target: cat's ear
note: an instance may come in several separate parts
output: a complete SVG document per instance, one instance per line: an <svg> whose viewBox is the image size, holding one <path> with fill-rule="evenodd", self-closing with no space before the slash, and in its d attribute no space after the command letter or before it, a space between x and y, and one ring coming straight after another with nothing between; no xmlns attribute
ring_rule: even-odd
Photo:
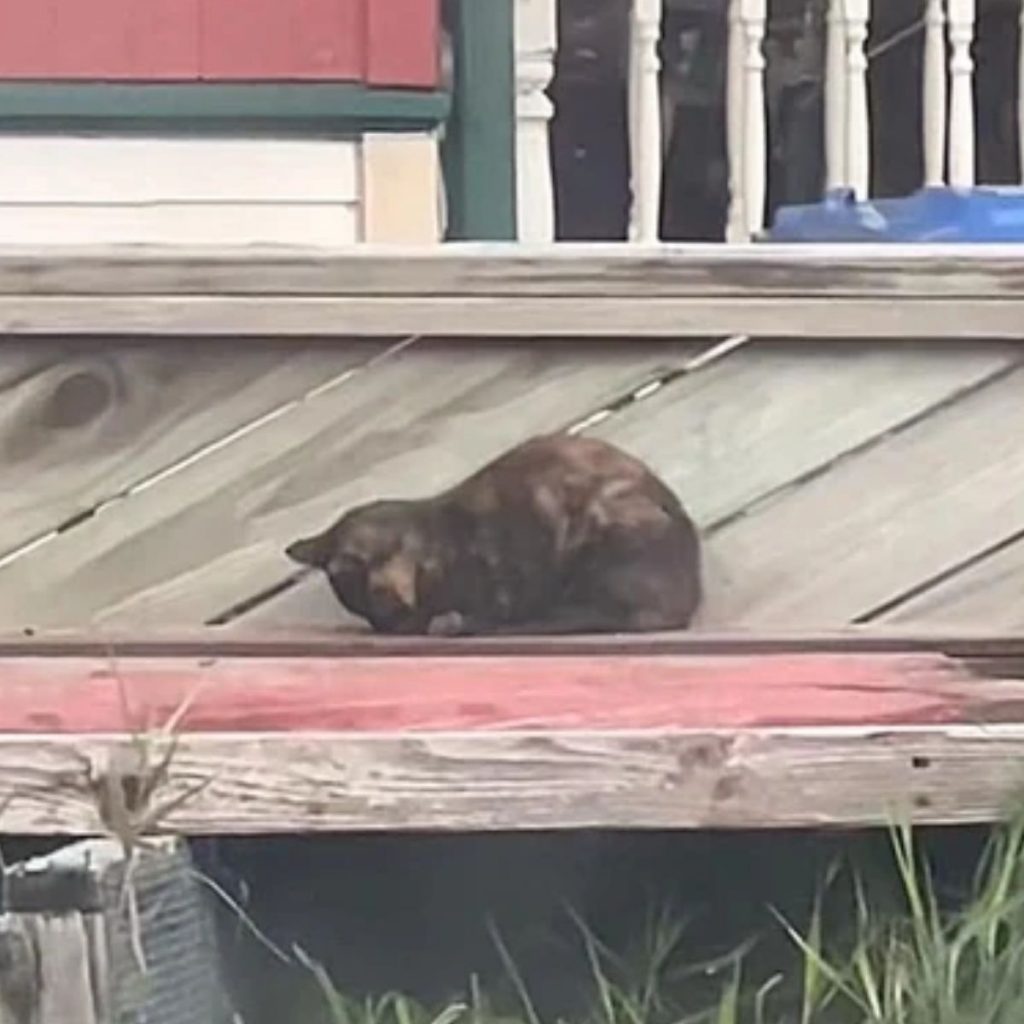
<svg viewBox="0 0 1024 1024"><path fill-rule="evenodd" d="M325 567L330 557L330 545L329 538L323 534L311 537L298 539L289 545L285 550L286 557L300 564L316 568L321 568Z"/></svg>

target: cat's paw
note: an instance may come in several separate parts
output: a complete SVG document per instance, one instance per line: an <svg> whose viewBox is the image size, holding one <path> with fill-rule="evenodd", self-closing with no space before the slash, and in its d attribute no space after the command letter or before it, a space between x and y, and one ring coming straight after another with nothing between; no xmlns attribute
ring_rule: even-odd
<svg viewBox="0 0 1024 1024"><path fill-rule="evenodd" d="M464 616L459 611L450 611L433 617L426 628L429 636L448 637L463 635L467 632L467 624Z"/></svg>

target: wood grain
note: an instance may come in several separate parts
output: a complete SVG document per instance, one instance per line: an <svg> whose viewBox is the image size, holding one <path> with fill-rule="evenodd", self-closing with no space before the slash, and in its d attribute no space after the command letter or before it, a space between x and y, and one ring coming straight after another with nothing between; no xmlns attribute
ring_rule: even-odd
<svg viewBox="0 0 1024 1024"><path fill-rule="evenodd" d="M624 409L589 432L624 448L651 465L682 498L704 528L740 512L777 489L798 480L848 452L1001 373L1022 355L1013 345L951 346L909 342L899 348L871 342L854 347L812 346L798 343L749 345L695 375L678 379L647 399Z"/></svg>
<svg viewBox="0 0 1024 1024"><path fill-rule="evenodd" d="M202 294L195 296L0 296L0 330L13 334L95 334L231 336L266 333L289 337L336 335L386 336L415 333L471 338L535 336L536 342L552 338L695 338L742 333L765 338L847 339L884 338L894 343L911 338L974 340L978 338L1020 340L1021 328L1020 300L1009 298L979 300L979 296L914 298L895 295L847 297L702 297L685 298L584 296L558 297L503 296L378 297L212 296ZM315 216L300 223L297 230L308 231L316 228ZM346 209L338 207L335 216L347 218ZM177 245L192 238L166 238Z"/></svg>
<svg viewBox="0 0 1024 1024"><path fill-rule="evenodd" d="M260 295L411 296L452 295L564 297L806 297L875 296L933 298L1016 299L1024 292L1024 245L767 245L734 247L712 244L625 246L618 243L561 243L557 246L489 243L451 243L428 252L416 247L339 248L289 247L208 247L187 251L147 247L0 247L0 295Z"/></svg>
<svg viewBox="0 0 1024 1024"><path fill-rule="evenodd" d="M715 533L709 543L718 568L719 584L705 606L705 621L752 628L826 628L852 619L981 550L1024 525L1024 451L1016 440L1024 425L1024 406L1020 401L1023 373L1019 369L851 458L836 463L826 472L778 496L753 513ZM984 626L988 615L979 609L977 625Z"/></svg>
<svg viewBox="0 0 1024 1024"><path fill-rule="evenodd" d="M954 573L880 617L878 621L899 628L924 621L939 627L969 623L983 624L986 629L1019 631L1024 628L1024 543L1018 541Z"/></svg>
<svg viewBox="0 0 1024 1024"><path fill-rule="evenodd" d="M376 335L415 332L453 335L668 336L744 333L768 337L1019 337L1024 276L1020 246L757 246L740 249L712 245L643 247L587 244L534 247L495 243L461 243L436 248L335 249L264 246L171 250L159 246L15 248L0 249L0 327L14 333L275 333L286 335L353 333Z"/></svg>
<svg viewBox="0 0 1024 1024"><path fill-rule="evenodd" d="M72 913L53 915L41 914L21 915L38 951L40 982L37 1024L99 1024L94 1009L96 999L90 967L90 946L82 914Z"/></svg>
<svg viewBox="0 0 1024 1024"><path fill-rule="evenodd" d="M0 460L5 484L0 491L0 555L103 504L121 498L137 487L275 410L301 399L307 392L363 364L382 351L381 343L355 342L343 348L315 343L285 348L258 338L214 348L179 339L155 345L97 342L8 343L0 347Z"/></svg>
<svg viewBox="0 0 1024 1024"><path fill-rule="evenodd" d="M176 749L169 780L156 796L161 800L203 781L207 786L166 820L162 828L183 834L214 835L428 829L475 831L593 828L743 828L883 825L903 816L920 823L968 823L997 820L1018 796L1024 777L1024 727L1019 725L845 728L604 732L386 735L204 734L183 736ZM0 736L0 799L16 796L0 820L0 831L28 835L93 834L102 831L93 798L83 784L83 765L133 753L128 736Z"/></svg>
<svg viewBox="0 0 1024 1024"><path fill-rule="evenodd" d="M0 666L0 832L45 835L102 833L94 780L114 763L122 771L144 770L138 738L146 733L150 762L160 756L163 742L154 734L189 695L193 699L178 727L169 778L154 796L157 803L204 782L160 827L189 834L240 834L343 830L779 827L883 824L902 814L920 822L953 823L993 820L1018 798L1024 778L1024 680L1008 661L1009 675L982 674L970 663L935 653L846 654L836 652L737 656L319 657L6 657Z"/></svg>
<svg viewBox="0 0 1024 1024"><path fill-rule="evenodd" d="M1024 679L983 674L960 660L933 653L825 653L744 655L582 654L514 656L424 654L418 657L121 657L7 658L0 661L0 734L60 732L70 734L136 731L159 728L187 703L180 727L189 732L341 732L380 733L572 730L690 729L828 725L838 726L1014 723L1024 718Z"/></svg>
<svg viewBox="0 0 1024 1024"><path fill-rule="evenodd" d="M226 449L192 464L0 570L0 621L8 628L83 625L91 621L156 625L199 623L285 577L295 569L281 553L286 542L333 519L347 505L384 495L417 496L440 489L527 435L563 426L647 380L651 374L679 365L693 349L684 345L592 347L552 344L544 348L495 343L460 359L452 345L435 342L414 346L376 365L353 387L324 391Z"/></svg>

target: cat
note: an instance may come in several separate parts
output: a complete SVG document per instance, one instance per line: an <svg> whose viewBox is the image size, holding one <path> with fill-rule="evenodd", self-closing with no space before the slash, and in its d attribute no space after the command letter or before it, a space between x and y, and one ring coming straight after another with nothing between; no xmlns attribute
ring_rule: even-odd
<svg viewBox="0 0 1024 1024"><path fill-rule="evenodd" d="M701 557L698 530L674 493L640 461L605 441L563 434L535 436L504 453L455 486L435 496L417 500L378 500L351 509L323 532L291 543L284 553L295 562L324 571L339 602L380 633L431 635L506 635L637 632L687 628L702 598Z"/></svg>

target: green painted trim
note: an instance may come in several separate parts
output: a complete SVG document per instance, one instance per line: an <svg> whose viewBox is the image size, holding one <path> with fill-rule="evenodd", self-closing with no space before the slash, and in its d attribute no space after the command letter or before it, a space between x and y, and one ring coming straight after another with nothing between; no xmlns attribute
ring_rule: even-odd
<svg viewBox="0 0 1024 1024"><path fill-rule="evenodd" d="M446 128L442 152L444 163L449 215L448 238L463 240L515 240L516 234L515 175L514 0L449 0L446 22L452 37L454 64L454 90L451 117Z"/></svg>
<svg viewBox="0 0 1024 1024"><path fill-rule="evenodd" d="M10 82L0 83L0 131L57 130L120 132L167 130L184 133L226 131L232 134L281 130L291 133L351 133L364 130L421 130L435 127L447 117L451 101L445 92L367 88L355 83L70 83Z"/></svg>

